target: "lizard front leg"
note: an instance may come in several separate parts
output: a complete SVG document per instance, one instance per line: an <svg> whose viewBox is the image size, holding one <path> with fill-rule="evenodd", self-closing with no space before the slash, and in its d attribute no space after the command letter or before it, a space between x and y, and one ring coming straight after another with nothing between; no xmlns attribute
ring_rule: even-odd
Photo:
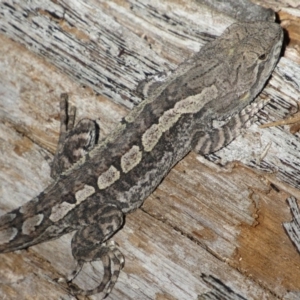
<svg viewBox="0 0 300 300"><path fill-rule="evenodd" d="M266 101L262 101L258 103L253 103L245 108L238 114L231 117L229 121L219 128L213 129L211 131L205 132L198 130L194 135L192 141L192 149L197 153L204 155L212 153L222 148L227 145L235 139L240 133L242 129L250 126L255 120L254 115L258 113L258 111L266 105Z"/></svg>
<svg viewBox="0 0 300 300"><path fill-rule="evenodd" d="M60 134L57 148L51 167L51 177L55 179L62 173L71 167L83 157L88 152L94 147L98 140L99 136L99 127L96 122L87 118L80 120L76 126L74 126L76 109L74 106L71 106L68 112L68 95L64 93L61 94L60 109Z"/></svg>

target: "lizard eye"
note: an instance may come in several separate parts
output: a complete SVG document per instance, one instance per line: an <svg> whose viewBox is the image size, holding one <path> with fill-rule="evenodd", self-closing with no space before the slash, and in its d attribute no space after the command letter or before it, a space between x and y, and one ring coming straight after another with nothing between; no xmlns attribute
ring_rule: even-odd
<svg viewBox="0 0 300 300"><path fill-rule="evenodd" d="M262 54L258 57L259 60L264 61L267 57L268 56L264 53Z"/></svg>

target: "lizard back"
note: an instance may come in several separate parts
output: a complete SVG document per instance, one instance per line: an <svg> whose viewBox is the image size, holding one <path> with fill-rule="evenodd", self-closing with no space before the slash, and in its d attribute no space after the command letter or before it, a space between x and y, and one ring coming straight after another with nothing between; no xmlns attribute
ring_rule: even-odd
<svg viewBox="0 0 300 300"><path fill-rule="evenodd" d="M225 120L241 112L256 96L262 89L276 64L280 53L283 35L282 30L278 24L266 22L257 22L253 23L236 23L227 28L221 36L214 41L205 45L197 54L183 63L169 76L159 81L144 82L143 91L147 98L123 119L115 131L92 150L71 168L62 174L57 180L34 199L0 218L0 252L7 252L25 248L57 237L85 226L99 214L99 207L108 203L118 208L124 213L128 213L139 207L150 193L155 189L173 166L193 149L193 140L197 132L206 133L213 132L212 120ZM213 152L218 148L213 145L208 151Z"/></svg>

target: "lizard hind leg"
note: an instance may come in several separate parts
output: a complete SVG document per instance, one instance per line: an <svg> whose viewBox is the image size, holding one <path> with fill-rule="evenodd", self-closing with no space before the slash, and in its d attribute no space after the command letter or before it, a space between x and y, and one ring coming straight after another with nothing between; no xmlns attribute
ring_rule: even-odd
<svg viewBox="0 0 300 300"><path fill-rule="evenodd" d="M106 212L99 215L99 222L86 226L76 232L76 233L72 239L71 247L73 256L77 262L77 267L69 284L72 294L77 295L86 295L86 296L100 293L104 298L110 293L118 278L120 272L124 265L125 260L123 255L118 248L118 245L113 241L106 241L123 225L123 213L114 206L107 206L102 210ZM89 289L83 289L76 286L72 282L80 272L85 263L91 263L97 261L101 261L103 266L103 274L102 281L95 288Z"/></svg>

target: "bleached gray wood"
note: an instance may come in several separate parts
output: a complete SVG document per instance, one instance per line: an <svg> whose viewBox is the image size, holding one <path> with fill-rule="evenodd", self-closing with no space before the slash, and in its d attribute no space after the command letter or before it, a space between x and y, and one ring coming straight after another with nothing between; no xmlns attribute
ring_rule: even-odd
<svg viewBox="0 0 300 300"><path fill-rule="evenodd" d="M216 35L220 35L223 30L235 20L223 15L217 15L212 18L212 13L209 9L199 5L195 2L186 1L180 4L175 1L170 2L131 0L126 2L85 0L60 2L48 0L44 1L6 1L0 3L0 12L3 17L0 22L0 30L10 37L24 45L32 51L45 58L78 82L91 88L95 91L129 107L141 101L135 94L135 89L139 81L152 74L172 69L186 57L196 51L205 43Z"/></svg>
<svg viewBox="0 0 300 300"><path fill-rule="evenodd" d="M286 200L291 210L292 217L293 217L291 222L287 222L283 223L283 225L289 236L297 248L299 253L300 253L300 212L299 207L297 201L294 197L290 197Z"/></svg>
<svg viewBox="0 0 300 300"><path fill-rule="evenodd" d="M106 96L129 107L141 100L134 93L137 83L147 75L173 68L215 36L220 34L233 20L201 8L193 1L66 1L6 1L0 3L0 29L10 37L26 45L28 49L47 59L46 63L5 38L1 38L0 112L1 124L0 202L2 211L7 211L25 202L42 190L50 182L48 159L54 150L58 132L58 97L61 92L71 92L71 100L78 108L79 116L99 117L103 135L107 134L128 111L96 93ZM125 228L115 237L126 257L126 265L119 281L109 299L154 299L160 297L182 299L182 294L191 299L212 289L200 279L201 272L215 276L237 293L249 299L276 299L296 295L299 290L299 256L280 224L291 219L290 211L284 200L288 193L300 197L299 191L290 187L298 187L298 137L289 133L289 127L260 129L254 124L241 139L213 157L222 165L231 161L241 161L255 169L270 171L257 174L233 163L226 169L220 168L193 154L180 162L138 212L129 216ZM63 297L68 297L61 284L52 283L54 278L67 276L73 267L69 247L70 236L30 249L28 260L38 269L22 274L29 267L19 267L25 253L2 255L0 262L0 295L14 300L32 296L32 287L37 281L49 284L46 290L35 290L36 295L57 299L59 290ZM299 66L282 58L263 96L273 98L275 104L269 107L268 122L284 117L289 111L293 112L299 96ZM287 164L275 162L280 155ZM40 264L35 259L37 254L44 259ZM90 280L94 275L87 273L84 279ZM261 113L262 121L267 121L266 115ZM39 277L29 277L33 273ZM53 63L62 73L53 67Z"/></svg>
<svg viewBox="0 0 300 300"><path fill-rule="evenodd" d="M273 21L275 16L274 15L274 11L271 9L267 9L259 5L252 5L252 3L247 0L241 0L237 1L233 0L220 0L216 1L208 0L196 0L200 3L202 3L223 14L227 14L237 20L242 21L251 21L255 20L268 21Z"/></svg>

